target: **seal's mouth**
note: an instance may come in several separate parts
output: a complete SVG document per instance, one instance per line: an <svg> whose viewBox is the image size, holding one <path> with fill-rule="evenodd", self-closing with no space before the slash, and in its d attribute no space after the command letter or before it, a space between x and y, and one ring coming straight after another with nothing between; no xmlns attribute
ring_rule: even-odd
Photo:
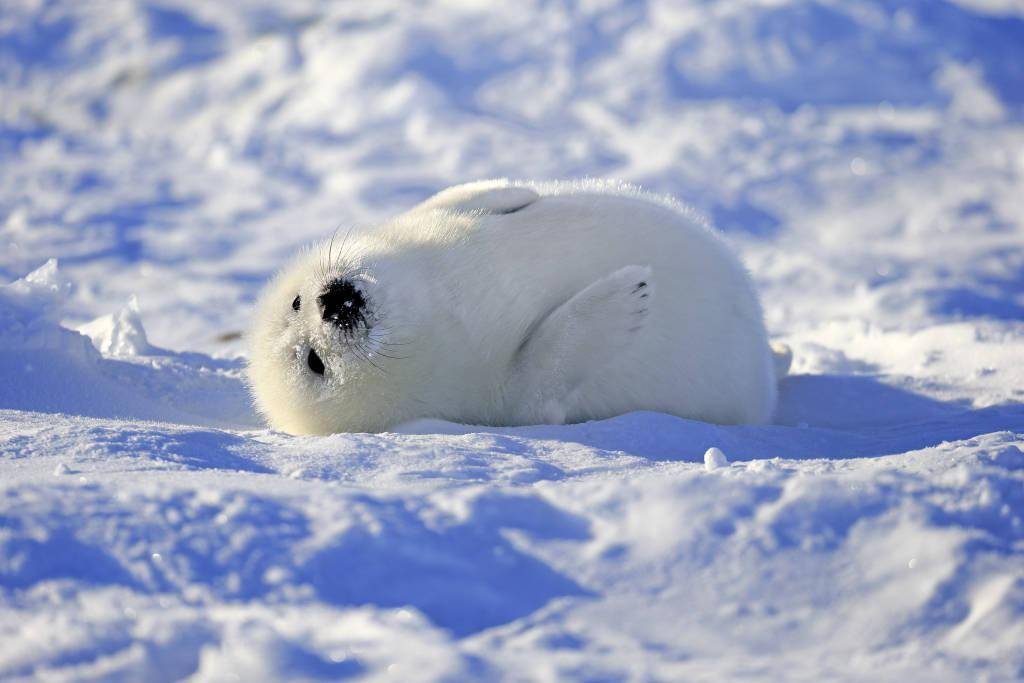
<svg viewBox="0 0 1024 683"><path fill-rule="evenodd" d="M310 349L307 358L307 364L310 370L315 374L323 376L325 371L325 366L322 360L314 349Z"/></svg>

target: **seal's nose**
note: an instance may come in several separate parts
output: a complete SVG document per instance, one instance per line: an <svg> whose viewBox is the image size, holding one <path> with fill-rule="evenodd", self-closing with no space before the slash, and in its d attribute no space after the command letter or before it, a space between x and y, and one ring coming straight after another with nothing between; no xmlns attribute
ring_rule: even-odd
<svg viewBox="0 0 1024 683"><path fill-rule="evenodd" d="M325 371L325 367L323 361L313 349L310 349L307 359L307 365L312 372L318 375L323 375Z"/></svg>
<svg viewBox="0 0 1024 683"><path fill-rule="evenodd" d="M347 333L353 332L360 323L365 324L364 308L367 304L361 292L348 280L340 279L330 283L323 293L318 298L323 321L332 323Z"/></svg>

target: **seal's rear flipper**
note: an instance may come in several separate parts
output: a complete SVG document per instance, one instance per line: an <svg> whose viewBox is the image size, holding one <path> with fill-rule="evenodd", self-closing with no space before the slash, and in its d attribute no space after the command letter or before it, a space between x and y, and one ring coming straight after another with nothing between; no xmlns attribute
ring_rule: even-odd
<svg viewBox="0 0 1024 683"><path fill-rule="evenodd" d="M540 198L540 194L528 187L510 185L508 180L490 180L470 183L449 188L433 196L413 209L415 211L426 209L446 209L454 211L475 211L494 214L504 214L513 213L530 205Z"/></svg>
<svg viewBox="0 0 1024 683"><path fill-rule="evenodd" d="M771 344L771 348L776 379L781 379L787 375L790 369L793 357L792 349L786 344L776 342Z"/></svg>
<svg viewBox="0 0 1024 683"><path fill-rule="evenodd" d="M529 416L523 421L563 422L565 418L570 394L592 373L604 367L632 343L645 327L654 293L654 286L650 267L633 265L620 269L594 282L557 307L532 328L521 345L513 363L509 388Z"/></svg>

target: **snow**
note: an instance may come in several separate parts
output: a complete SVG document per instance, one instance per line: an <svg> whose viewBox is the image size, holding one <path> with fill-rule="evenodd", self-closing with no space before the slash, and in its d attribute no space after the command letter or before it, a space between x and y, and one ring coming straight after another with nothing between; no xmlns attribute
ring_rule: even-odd
<svg viewBox="0 0 1024 683"><path fill-rule="evenodd" d="M728 466L729 462L725 454L718 447L710 447L704 454L703 460L705 471L710 472Z"/></svg>
<svg viewBox="0 0 1024 683"><path fill-rule="evenodd" d="M125 307L116 313L100 317L80 327L79 331L89 337L92 343L102 354L110 356L125 356L152 355L159 352L148 341L139 314L139 307L137 298L133 296Z"/></svg>
<svg viewBox="0 0 1024 683"><path fill-rule="evenodd" d="M608 0L574 3L374 3L16 2L0 8L0 503L0 678L7 680L740 680L1020 680L1024 672L1024 74L1024 10L1012 0L680 3ZM421 420L389 433L295 438L262 427L244 386L243 331L260 285L301 245L343 226L370 224L457 182L504 175L521 178L615 177L677 196L723 229L758 281L772 337L794 351L775 420L765 426L717 426L646 412L578 425L493 429Z"/></svg>

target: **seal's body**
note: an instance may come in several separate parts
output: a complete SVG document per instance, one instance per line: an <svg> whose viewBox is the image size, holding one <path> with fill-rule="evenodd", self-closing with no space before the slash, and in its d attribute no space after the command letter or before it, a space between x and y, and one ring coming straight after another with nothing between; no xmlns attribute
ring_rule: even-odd
<svg viewBox="0 0 1024 683"><path fill-rule="evenodd" d="M719 423L758 423L769 419L776 397L775 371L759 304L748 275L723 242L682 206L623 185L603 183L539 184L487 181L450 188L382 226L329 242L301 255L268 286L259 302L251 342L249 377L257 406L273 426L294 433L378 431L417 417L486 425L576 422L644 409Z"/></svg>

